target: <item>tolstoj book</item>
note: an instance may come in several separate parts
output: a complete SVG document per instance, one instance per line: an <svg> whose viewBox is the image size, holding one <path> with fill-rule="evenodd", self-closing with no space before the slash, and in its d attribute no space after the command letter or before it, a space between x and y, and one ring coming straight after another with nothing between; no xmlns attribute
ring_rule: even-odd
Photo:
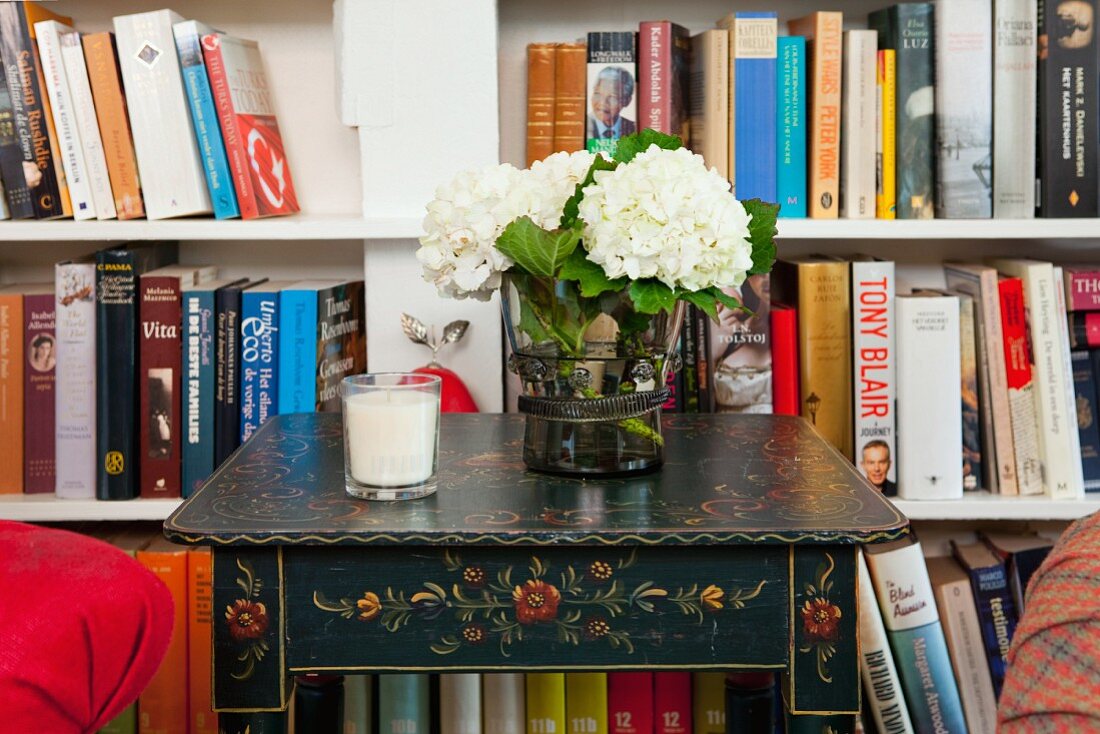
<svg viewBox="0 0 1100 734"><path fill-rule="evenodd" d="M652 732L654 728L653 714L654 710L654 672L613 672L608 674L608 721L610 734L640 734Z"/></svg>
<svg viewBox="0 0 1100 734"><path fill-rule="evenodd" d="M949 499L962 497L962 431L959 341L959 302L954 296L906 294L896 299L897 335L898 457L898 497L904 499Z"/></svg>
<svg viewBox="0 0 1100 734"><path fill-rule="evenodd" d="M56 309L54 283L41 286L24 288L23 301L23 325L22 342L25 356L23 370L24 379L23 392L24 406L23 461L24 493L53 493L55 485L55 440L56 350L55 319Z"/></svg>
<svg viewBox="0 0 1100 734"><path fill-rule="evenodd" d="M818 11L808 16L787 22L791 34L805 37L809 59L808 85L810 106L808 132L809 164L809 214L815 218L837 218L839 207L842 58L842 13Z"/></svg>
<svg viewBox="0 0 1100 734"><path fill-rule="evenodd" d="M1039 189L1037 201L1040 216L1048 217L1096 217L1099 208L1097 171L1098 155L1098 41L1096 35L1097 4L1093 0L1038 0L1038 135L1037 150Z"/></svg>
<svg viewBox="0 0 1100 734"><path fill-rule="evenodd" d="M114 17L114 23L119 61L131 126L145 207L149 220L210 213L212 208L186 97L172 30L173 25L185 19L169 9Z"/></svg>
<svg viewBox="0 0 1100 734"><path fill-rule="evenodd" d="M806 191L806 49L805 38L798 36L785 36L778 39L777 64L777 201L780 205L779 216L793 218L807 216Z"/></svg>
<svg viewBox="0 0 1100 734"><path fill-rule="evenodd" d="M526 166L529 167L534 161L543 159L554 152L555 58L555 43L532 43L527 45L527 106L526 139Z"/></svg>
<svg viewBox="0 0 1100 734"><path fill-rule="evenodd" d="M55 490L59 498L92 498L96 496L96 353L95 261L89 257L74 261L65 261L55 265L56 301L56 387L55 430L57 463Z"/></svg>
<svg viewBox="0 0 1100 734"><path fill-rule="evenodd" d="M293 284L289 280L264 283L244 291L241 298L240 343L240 442L244 442L270 417L278 414L278 390L279 318L280 290Z"/></svg>
<svg viewBox="0 0 1100 734"><path fill-rule="evenodd" d="M482 701L481 676L477 673L450 673L439 675L439 718L440 734L482 734Z"/></svg>
<svg viewBox="0 0 1100 734"><path fill-rule="evenodd" d="M84 160L97 218L101 220L114 219L117 215L94 101L89 81L81 34L74 30L60 34L61 53L69 87L69 92L84 154Z"/></svg>
<svg viewBox="0 0 1100 734"><path fill-rule="evenodd" d="M737 11L732 17L732 23L727 23L734 62L732 85L734 97L734 158L736 170L733 175L736 196L743 200L757 198L769 202L776 201L776 133L777 15L774 11L756 12Z"/></svg>
<svg viewBox="0 0 1100 734"><path fill-rule="evenodd" d="M565 674L566 698L566 713L567 731L586 732L594 734L608 734L608 707L607 674L600 672L573 672Z"/></svg>
<svg viewBox="0 0 1100 734"><path fill-rule="evenodd" d="M692 45L688 30L682 26L668 21L643 21L639 27L638 52L638 81L640 88L638 99L638 112L642 129L648 128L664 133L683 137L688 119L688 79L692 50Z"/></svg>
<svg viewBox="0 0 1100 734"><path fill-rule="evenodd" d="M546 732L566 732L565 707L565 685L563 673L527 673L526 678L526 734L542 734Z"/></svg>
<svg viewBox="0 0 1100 734"><path fill-rule="evenodd" d="M1030 218L1035 216L1035 180L1036 126L1037 0L993 0L993 90L995 101L993 108L993 216L999 218Z"/></svg>
<svg viewBox="0 0 1100 734"><path fill-rule="evenodd" d="M853 30L844 32L844 53L843 74L840 195L841 217L858 219L875 217L876 171L877 89L876 85L877 65L877 35L874 31Z"/></svg>
<svg viewBox="0 0 1100 734"><path fill-rule="evenodd" d="M587 52L585 43L564 43L556 45L555 54L553 119L554 123L552 152L562 151L571 152L585 149L586 91Z"/></svg>
<svg viewBox="0 0 1100 734"><path fill-rule="evenodd" d="M981 627L981 632L995 695L999 697L1007 668L1007 657L1018 617L1010 592L1004 563L982 542L964 544L951 540L953 554L968 575Z"/></svg>
<svg viewBox="0 0 1100 734"><path fill-rule="evenodd" d="M284 146L276 119L273 95L267 79L258 45L255 41L215 33L202 36L203 50L217 111L233 177L233 186L242 217L246 219L295 213L299 207Z"/></svg>
<svg viewBox="0 0 1100 734"><path fill-rule="evenodd" d="M483 734L512 734L525 731L525 701L524 674L516 673L488 673L482 675L483 705Z"/></svg>
<svg viewBox="0 0 1100 734"><path fill-rule="evenodd" d="M21 494L24 490L24 347L23 340L24 306L22 293L8 288L0 289L0 494Z"/></svg>
<svg viewBox="0 0 1100 734"><path fill-rule="evenodd" d="M215 381L214 404L214 455L215 465L221 464L240 444L240 423L241 419L240 392L241 329L242 295L244 291L262 284L266 279L237 281L215 290Z"/></svg>
<svg viewBox="0 0 1100 734"><path fill-rule="evenodd" d="M851 261L854 409L854 442L856 462L865 477L888 497L897 495L896 397L897 381L896 377L895 266L893 262L861 257Z"/></svg>
<svg viewBox="0 0 1100 734"><path fill-rule="evenodd" d="M196 20L177 23L173 26L173 33L182 71L184 85L194 127L207 185L216 219L236 218L240 213L212 94L200 40L202 36L217 32L212 28Z"/></svg>
<svg viewBox="0 0 1100 734"><path fill-rule="evenodd" d="M876 84L878 96L876 108L877 114L876 141L876 219L896 219L896 117L897 113L896 64L896 51L892 49L880 49L877 53L877 73Z"/></svg>
<svg viewBox="0 0 1100 734"><path fill-rule="evenodd" d="M739 300L746 310L736 311L722 307L719 313L719 323L708 323L709 376L711 380L714 412L772 413L772 360L770 338L770 291L768 274L748 276L740 288L727 290L727 294Z"/></svg>
<svg viewBox="0 0 1100 734"><path fill-rule="evenodd" d="M911 537L898 541L866 547L865 557L904 693L914 727L919 732L943 732L947 734L964 734L967 730L958 690L951 666L948 651L919 541Z"/></svg>
<svg viewBox="0 0 1100 734"><path fill-rule="evenodd" d="M175 243L133 244L96 252L95 298L96 304L96 497L102 500L121 500L135 498L139 493L139 448L140 440L138 360L140 334L138 288L138 278L145 273L177 261L178 247Z"/></svg>
<svg viewBox="0 0 1100 734"><path fill-rule="evenodd" d="M428 732L431 724L429 685L429 676L425 674L387 674L378 676L378 714L380 731L414 732Z"/></svg>
<svg viewBox="0 0 1100 734"><path fill-rule="evenodd" d="M915 219L932 218L934 213L934 156L935 136L934 121L933 8L931 3L903 3L869 14L868 26L877 31L879 48L896 50L896 216L900 219Z"/></svg>
<svg viewBox="0 0 1100 734"><path fill-rule="evenodd" d="M697 672L692 674L693 686L693 721L695 734L725 734L726 730L725 693L725 673Z"/></svg>
<svg viewBox="0 0 1100 734"><path fill-rule="evenodd" d="M689 95L690 136L688 143L693 152L702 155L707 166L714 168L725 178L729 178L729 70L729 32L724 29L711 29L692 37L692 57L689 81Z"/></svg>
<svg viewBox="0 0 1100 734"><path fill-rule="evenodd" d="M1100 490L1100 425L1097 420L1100 416L1100 404L1097 399L1096 378L1093 362L1087 350L1073 351L1071 356L1075 391L1075 404L1085 491L1090 492Z"/></svg>
<svg viewBox="0 0 1100 734"><path fill-rule="evenodd" d="M1021 278L1000 278L998 285L999 290L1006 379L1011 414L1019 495L1042 495L1044 483L1042 467L1043 463L1039 432L1037 399L1034 395L1033 364L1028 336L1028 324L1023 285Z"/></svg>
<svg viewBox="0 0 1100 734"><path fill-rule="evenodd" d="M1100 310L1100 267L1093 265L1062 265L1067 311L1071 312Z"/></svg>
<svg viewBox="0 0 1100 734"><path fill-rule="evenodd" d="M654 714L654 725L656 734L693 734L691 672L655 672L653 682Z"/></svg>
<svg viewBox="0 0 1100 734"><path fill-rule="evenodd" d="M25 219L34 217L34 205L23 172L23 156L17 132L12 100L11 91L6 80L6 69L0 61L0 175L4 182L4 203L11 219Z"/></svg>
<svg viewBox="0 0 1100 734"><path fill-rule="evenodd" d="M867 701L879 731L895 734L912 734L913 730L887 635L878 606L864 556L860 552L858 586L860 615L859 626L860 671Z"/></svg>
<svg viewBox="0 0 1100 734"><path fill-rule="evenodd" d="M54 13L35 3L0 3L0 48L12 107L16 133L22 155L23 178L31 196L35 218L49 219L72 215L68 190L60 160L58 145L35 37L34 23L45 20L52 20L71 25L71 19Z"/></svg>
<svg viewBox="0 0 1100 734"><path fill-rule="evenodd" d="M605 152L613 156L619 138L638 131L636 80L636 32L589 32L587 39L587 98L586 147L589 152Z"/></svg>
<svg viewBox="0 0 1100 734"><path fill-rule="evenodd" d="M936 178L936 218L987 218L992 216L992 190L993 186L991 152L993 133L992 48L992 10L990 0L936 0L934 17L935 52L935 112L937 155Z"/></svg>

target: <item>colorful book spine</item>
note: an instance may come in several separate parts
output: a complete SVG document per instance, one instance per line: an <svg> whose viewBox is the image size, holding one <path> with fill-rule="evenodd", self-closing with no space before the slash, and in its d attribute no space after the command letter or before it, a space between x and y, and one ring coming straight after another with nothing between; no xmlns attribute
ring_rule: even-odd
<svg viewBox="0 0 1100 734"><path fill-rule="evenodd" d="M759 274L748 277L739 289L726 289L727 294L741 302L745 309L731 314L722 306L718 323L707 323L709 366L708 372L711 387L713 412L736 412L773 413L772 385L773 381L770 341L770 320L767 315L770 307L769 274Z"/></svg>
<svg viewBox="0 0 1100 734"><path fill-rule="evenodd" d="M777 192L776 173L777 14L771 11L757 12L738 11L734 15L730 38L734 60L734 74L733 79L735 127L735 195L741 200L758 199L768 202L776 201Z"/></svg>
<svg viewBox="0 0 1100 734"><path fill-rule="evenodd" d="M555 53L553 127L553 143L551 152L561 151L572 152L585 149L586 94L585 89L587 66L586 44L582 43L558 43Z"/></svg>
<svg viewBox="0 0 1100 734"><path fill-rule="evenodd" d="M1074 383L1076 410L1085 492L1094 492L1100 490L1100 423L1100 404L1097 399L1096 378L1093 361L1087 350L1077 350L1071 354Z"/></svg>
<svg viewBox="0 0 1100 734"><path fill-rule="evenodd" d="M726 734L725 688L725 673L693 673L693 718L694 734Z"/></svg>
<svg viewBox="0 0 1100 734"><path fill-rule="evenodd" d="M16 292L0 293L0 494L21 494L24 490L24 345L23 337L24 311L23 294Z"/></svg>
<svg viewBox="0 0 1100 734"><path fill-rule="evenodd" d="M977 489L983 485L983 475L985 463L985 446L982 439L982 424L980 415L978 375L979 371L976 316L974 299L967 294L952 294L959 299L960 311L959 325L960 343L962 438L962 477L964 491Z"/></svg>
<svg viewBox="0 0 1100 734"><path fill-rule="evenodd" d="M530 167L533 162L544 159L554 152L555 63L556 51L556 43L532 43L527 45L527 91L526 166Z"/></svg>
<svg viewBox="0 0 1100 734"><path fill-rule="evenodd" d="M312 409L321 412L339 412L341 408L339 386L344 377L366 372L367 349L365 329L365 294L363 281L352 281L334 285L318 293L314 370L315 400Z"/></svg>
<svg viewBox="0 0 1100 734"><path fill-rule="evenodd" d="M991 676L994 695L998 698L1002 689L1007 668L1010 643L1015 630L1018 617L1009 588L1005 564L982 542L964 544L951 540L953 555L968 575L980 625L981 637L985 647L985 656Z"/></svg>
<svg viewBox="0 0 1100 734"><path fill-rule="evenodd" d="M488 673L482 675L483 729L484 734L517 734L524 731L526 718L525 711L525 675L518 673Z"/></svg>
<svg viewBox="0 0 1100 734"><path fill-rule="evenodd" d="M138 314L140 318L137 380L140 404L139 441L140 446L139 495L143 497L181 497L181 480L180 401L182 357L182 311L181 274L162 275L163 271L159 270L140 277Z"/></svg>
<svg viewBox="0 0 1100 734"><path fill-rule="evenodd" d="M215 291L215 382L214 405L214 466L220 465L240 444L240 422L241 418L240 397L240 332L242 291L255 283L242 282L230 284Z"/></svg>
<svg viewBox="0 0 1100 734"><path fill-rule="evenodd" d="M1023 286L1021 278L1005 278L998 281L1006 380L1011 415L1019 495L1043 494L1042 455L1040 445L1036 400L1033 394L1035 390Z"/></svg>
<svg viewBox="0 0 1100 734"><path fill-rule="evenodd" d="M636 55L636 32L623 32L590 32L587 38L587 99L586 148L590 153L602 152L613 155L620 137L637 132Z"/></svg>
<svg viewBox="0 0 1100 734"><path fill-rule="evenodd" d="M1072 348L1090 348L1100 347L1100 312L1075 312L1067 314L1069 343Z"/></svg>
<svg viewBox="0 0 1100 734"><path fill-rule="evenodd" d="M330 284L300 283L282 291L280 295L280 320L279 324L280 344L278 368L278 407L280 414L300 412L313 412L315 403L315 354L318 299L317 291Z"/></svg>
<svg viewBox="0 0 1100 734"><path fill-rule="evenodd" d="M209 26L193 20L174 24L173 31L189 106L215 217L221 219L240 217L240 210L234 190L224 143L218 121L200 41L200 37L215 32Z"/></svg>
<svg viewBox="0 0 1100 734"><path fill-rule="evenodd" d="M871 259L860 259L851 262L854 407L854 445L857 458L865 478L887 495L896 494L897 474L893 458L897 456L896 435L897 431L896 402L897 383L895 357L896 328L894 308L895 298L895 266L893 262Z"/></svg>
<svg viewBox="0 0 1100 734"><path fill-rule="evenodd" d="M608 720L610 734L647 734L654 730L654 674L650 672L638 672L634 673L614 672L607 676Z"/></svg>
<svg viewBox="0 0 1100 734"><path fill-rule="evenodd" d="M190 709L187 687L189 650L188 645L188 549L175 545L163 538L155 538L146 549L137 551L137 560L162 581L170 593L176 612L173 617L171 638L159 668L139 697L140 732L187 732Z"/></svg>
<svg viewBox="0 0 1100 734"><path fill-rule="evenodd" d="M692 706L692 688L691 673L683 672L658 672L654 674L653 686L654 708L654 725L656 734L693 734Z"/></svg>
<svg viewBox="0 0 1100 734"><path fill-rule="evenodd" d="M688 75L691 56L691 42L688 30L682 26L666 21L643 21L639 27L638 52L638 78L639 84L638 111L641 128L683 137L688 115L687 109Z"/></svg>
<svg viewBox="0 0 1100 734"><path fill-rule="evenodd" d="M606 673L567 673L565 677L566 701L566 733L571 734L608 734L608 697Z"/></svg>
<svg viewBox="0 0 1100 734"><path fill-rule="evenodd" d="M844 58L842 86L840 204L840 216L854 219L875 218L876 201L877 63L877 36L874 31L853 30L844 32Z"/></svg>
<svg viewBox="0 0 1100 734"><path fill-rule="evenodd" d="M714 169L724 178L730 178L730 135L729 114L730 94L729 31L723 28L707 30L691 38L692 53L688 87L693 91L688 95L689 133L688 143L692 151L702 156L706 165Z"/></svg>
<svg viewBox="0 0 1100 734"><path fill-rule="evenodd" d="M942 732L946 734L963 734L967 731L959 694L920 543L911 539L876 546L866 554L866 560L904 694L914 728L919 732Z"/></svg>
<svg viewBox="0 0 1100 734"><path fill-rule="evenodd" d="M993 87L996 97L993 107L993 216L997 218L1033 218L1035 214L1035 190L1037 82L1037 0L993 0Z"/></svg>
<svg viewBox="0 0 1100 734"><path fill-rule="evenodd" d="M772 345L772 356L773 412L778 415L801 415L799 379L798 335L797 312L795 308L781 304L772 304L770 312Z"/></svg>
<svg viewBox="0 0 1100 734"><path fill-rule="evenodd" d="M56 454L60 459L56 465L56 492L58 497L91 499L96 496L96 372L95 263L90 261L66 262L58 263L55 269L56 287L56 401L55 418Z"/></svg>
<svg viewBox="0 0 1100 734"><path fill-rule="evenodd" d="M23 306L24 321L22 343L27 351L24 367L24 433L23 458L24 492L28 494L53 492L55 487L55 459L56 339L55 321L56 307L54 292L51 287L48 292L28 294L24 297Z"/></svg>
<svg viewBox="0 0 1100 734"><path fill-rule="evenodd" d="M88 179L97 218L101 220L114 219L117 215L110 184L109 175L97 118L80 34L74 30L60 34L61 53L69 88L76 125L79 130Z"/></svg>
<svg viewBox="0 0 1100 734"><path fill-rule="evenodd" d="M271 416L278 414L278 377L277 372L279 345L279 292L276 288L262 287L242 292L240 331L240 441L244 443Z"/></svg>
<svg viewBox="0 0 1100 734"><path fill-rule="evenodd" d="M422 733L430 732L431 721L429 676L424 674L389 674L378 676L378 719L380 732Z"/></svg>
<svg viewBox="0 0 1100 734"><path fill-rule="evenodd" d="M711 380L710 357L709 350L711 326L709 316L701 309L697 308L691 311L693 318L692 328L695 333L695 341L697 346L696 357L696 370L698 378L697 384L699 412L711 413L715 410Z"/></svg>
<svg viewBox="0 0 1100 734"><path fill-rule="evenodd" d="M863 554L859 554L859 572L858 585L860 617L859 624L860 673L870 710L879 731L891 734L912 734L913 730L895 663L889 645L889 640L879 612L874 590Z"/></svg>
<svg viewBox="0 0 1100 734"><path fill-rule="evenodd" d="M681 328L681 336L683 348L683 366L681 371L683 376L683 404L685 413L699 413L698 357L699 347L696 341L694 325L695 319L695 306L689 305L685 310L684 323Z"/></svg>
<svg viewBox="0 0 1100 734"><path fill-rule="evenodd" d="M482 734L482 703L481 676L476 673L453 673L439 675L439 718L440 734Z"/></svg>
<svg viewBox="0 0 1100 734"><path fill-rule="evenodd" d="M803 218L807 216L806 191L806 45L805 38L800 36L786 36L778 38L777 63L777 172L776 177L777 201L780 205L779 216L787 218Z"/></svg>
<svg viewBox="0 0 1100 734"><path fill-rule="evenodd" d="M182 441L182 493L187 498L208 478L215 468L214 453L214 402L216 362L216 324L215 291L218 284L209 284L203 287L183 290L183 373L185 381L183 401L183 422L186 427Z"/></svg>
<svg viewBox="0 0 1100 734"><path fill-rule="evenodd" d="M878 92L876 144L876 218L890 220L896 218L896 102L896 51L892 49L880 49L877 53L877 69L876 84Z"/></svg>
<svg viewBox="0 0 1100 734"><path fill-rule="evenodd" d="M1062 266L1067 310L1071 312L1100 310L1100 269L1093 266L1069 266Z"/></svg>
<svg viewBox="0 0 1100 734"><path fill-rule="evenodd" d="M11 91L6 79L7 68L0 60L0 177L4 182L4 204L7 208L11 219L25 219L34 217L34 205L23 171L23 156L19 141L14 113Z"/></svg>
<svg viewBox="0 0 1100 734"><path fill-rule="evenodd" d="M969 311L973 317L973 338L975 358L976 386L972 399L967 397L965 354L963 365L963 376L964 444L967 440L965 423L968 406L976 413L978 423L975 431L980 442L981 472L977 476L979 485L992 493L1002 493L998 463L993 388L991 376L992 361L991 354L997 350L991 349L984 336L986 332L984 306L981 299L964 290L950 288L949 293L959 297L963 318ZM967 342L965 323L960 327L964 346ZM972 305L964 305L967 301Z"/></svg>
<svg viewBox="0 0 1100 734"><path fill-rule="evenodd" d="M562 673L527 673L526 678L526 734L554 734L567 731L566 726L565 677Z"/></svg>
<svg viewBox="0 0 1100 734"><path fill-rule="evenodd" d="M191 734L218 734L218 717L211 707L211 691L213 602L212 595L212 553L209 547L192 547L187 550L187 624L189 724L187 731Z"/></svg>

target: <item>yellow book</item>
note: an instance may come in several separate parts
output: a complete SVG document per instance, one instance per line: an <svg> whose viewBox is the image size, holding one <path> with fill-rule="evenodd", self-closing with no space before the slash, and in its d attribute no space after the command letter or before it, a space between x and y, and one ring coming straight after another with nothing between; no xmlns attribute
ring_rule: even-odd
<svg viewBox="0 0 1100 734"><path fill-rule="evenodd" d="M878 105L877 170L876 217L882 219L896 219L896 51L892 49L878 51L877 74Z"/></svg>
<svg viewBox="0 0 1100 734"><path fill-rule="evenodd" d="M608 734L607 677L605 673L569 673L565 675L566 697L566 721L568 734Z"/></svg>
<svg viewBox="0 0 1100 734"><path fill-rule="evenodd" d="M559 734L566 732L565 673L527 673L526 678L526 734Z"/></svg>
<svg viewBox="0 0 1100 734"><path fill-rule="evenodd" d="M693 721L694 734L725 734L725 673L692 673Z"/></svg>

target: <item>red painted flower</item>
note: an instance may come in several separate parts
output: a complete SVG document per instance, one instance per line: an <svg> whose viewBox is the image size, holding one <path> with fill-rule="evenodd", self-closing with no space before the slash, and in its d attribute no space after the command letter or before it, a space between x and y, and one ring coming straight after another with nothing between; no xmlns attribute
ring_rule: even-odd
<svg viewBox="0 0 1100 734"><path fill-rule="evenodd" d="M836 640L838 636L838 622L842 615L840 608L823 598L815 598L807 601L801 610L806 640L810 642L831 642Z"/></svg>
<svg viewBox="0 0 1100 734"><path fill-rule="evenodd" d="M553 586L541 580L529 580L522 586L516 586L512 594L515 605L517 620L522 624L528 625L540 622L549 622L556 618L558 606L561 598L558 590Z"/></svg>
<svg viewBox="0 0 1100 734"><path fill-rule="evenodd" d="M484 626L476 623L471 623L464 626L461 631L463 639L466 643L475 645L484 643L487 637L487 633Z"/></svg>
<svg viewBox="0 0 1100 734"><path fill-rule="evenodd" d="M227 606L225 616L230 633L234 640L239 642L248 639L259 639L267 629L268 621L265 605L261 603L238 599L231 606Z"/></svg>

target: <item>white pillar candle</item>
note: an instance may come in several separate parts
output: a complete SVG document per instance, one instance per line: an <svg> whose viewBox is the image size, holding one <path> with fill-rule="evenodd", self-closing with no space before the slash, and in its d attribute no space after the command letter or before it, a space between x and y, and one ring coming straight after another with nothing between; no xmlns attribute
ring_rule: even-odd
<svg viewBox="0 0 1100 734"><path fill-rule="evenodd" d="M436 443L439 403L437 395L414 390L382 388L345 397L345 414L348 455L352 477L362 484L379 487L399 487L417 484L428 480L435 471Z"/></svg>

